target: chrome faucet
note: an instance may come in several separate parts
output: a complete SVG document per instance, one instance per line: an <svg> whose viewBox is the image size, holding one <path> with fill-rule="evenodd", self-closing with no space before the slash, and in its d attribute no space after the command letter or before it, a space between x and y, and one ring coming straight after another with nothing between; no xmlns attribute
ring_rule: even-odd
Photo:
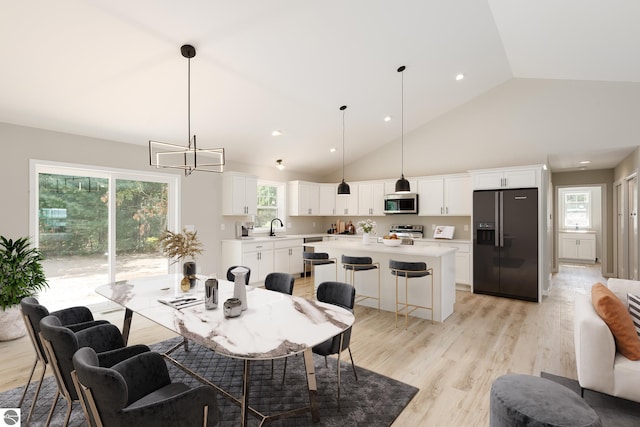
<svg viewBox="0 0 640 427"><path fill-rule="evenodd" d="M284 227L284 225L282 221L278 218L275 218L271 220L270 225L270 232L269 236L275 236L275 232L273 230L273 225L274 221L278 221L279 222L281 227Z"/></svg>

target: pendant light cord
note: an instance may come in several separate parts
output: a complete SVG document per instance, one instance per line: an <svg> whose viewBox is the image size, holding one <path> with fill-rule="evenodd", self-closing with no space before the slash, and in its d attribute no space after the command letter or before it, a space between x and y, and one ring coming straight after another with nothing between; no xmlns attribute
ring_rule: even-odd
<svg viewBox="0 0 640 427"><path fill-rule="evenodd" d="M403 69L401 73L401 175L404 179L404 76Z"/></svg>
<svg viewBox="0 0 640 427"><path fill-rule="evenodd" d="M342 120L342 141L343 149L342 158L343 156L342 163L342 180L344 183L344 174L345 154L345 115L346 105L342 111L343 115Z"/></svg>
<svg viewBox="0 0 640 427"><path fill-rule="evenodd" d="M190 101L191 96L190 85L190 64L191 58L188 58L188 139L187 137L188 143L188 147L191 148L191 141L190 122L190 106L191 102Z"/></svg>

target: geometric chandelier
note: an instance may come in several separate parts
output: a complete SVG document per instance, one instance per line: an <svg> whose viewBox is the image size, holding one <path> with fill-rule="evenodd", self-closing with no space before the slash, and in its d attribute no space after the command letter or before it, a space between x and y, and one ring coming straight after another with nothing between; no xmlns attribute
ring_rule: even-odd
<svg viewBox="0 0 640 427"><path fill-rule="evenodd" d="M186 176L190 175L193 171L198 171L222 173L225 162L224 148L204 149L197 148L195 134L191 137L190 119L191 105L190 64L190 59L196 56L196 51L194 47L190 45L182 45L181 50L182 57L188 58L188 146L186 147L179 145L149 140L149 164L158 168L166 168L183 169Z"/></svg>

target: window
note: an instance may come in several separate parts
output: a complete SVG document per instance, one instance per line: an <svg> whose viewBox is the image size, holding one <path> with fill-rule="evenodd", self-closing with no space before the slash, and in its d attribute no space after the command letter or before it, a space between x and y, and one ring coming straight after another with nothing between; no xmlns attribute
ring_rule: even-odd
<svg viewBox="0 0 640 427"><path fill-rule="evenodd" d="M257 191L257 214L254 223L254 229L265 231L270 229L272 219L279 218L286 223L285 214L285 200L284 195L285 191L285 187L284 183L279 182L263 181L259 180ZM283 230L279 223L275 221L274 226L274 230Z"/></svg>
<svg viewBox="0 0 640 427"><path fill-rule="evenodd" d="M563 209L564 223L564 228L591 228L591 217L590 213L591 209L590 200L590 192L586 191L565 191L563 193L563 199L564 205Z"/></svg>
<svg viewBox="0 0 640 427"><path fill-rule="evenodd" d="M148 275L159 275L168 273L168 260L160 254L157 245L158 237L165 228L174 229L177 223L176 195L178 178L174 175L150 174L39 162L32 162L32 232L35 242L44 255L43 265L49 286L39 297L47 307L67 306L71 300L78 305L91 305L105 301L94 292L95 287L107 283Z"/></svg>

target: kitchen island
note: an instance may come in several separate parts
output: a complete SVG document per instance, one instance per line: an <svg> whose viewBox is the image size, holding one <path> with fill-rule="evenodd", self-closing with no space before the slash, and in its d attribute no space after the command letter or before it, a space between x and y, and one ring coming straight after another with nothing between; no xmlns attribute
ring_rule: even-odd
<svg viewBox="0 0 640 427"><path fill-rule="evenodd" d="M330 258L336 258L338 263L338 281L347 281L348 277L342 267L341 260L342 255L355 256L367 256L380 263L380 309L395 312L395 278L389 269L389 259L411 262L426 262L428 268L433 268L433 277L414 278L409 280L409 301L424 306L431 306L431 283L433 279L433 321L442 322L452 314L455 301L455 248L447 247L430 247L411 245L389 246L376 242L365 245L360 241L351 241L336 240L320 242L308 243L307 246L313 246L315 252L327 252ZM375 270L357 272L355 276L356 291L358 295L377 296L377 285L378 275ZM316 288L322 282L336 280L336 270L334 265L321 265L314 268L314 284ZM418 309L410 315L432 320L431 310ZM404 301L404 278L399 277L399 300ZM377 308L377 300L366 299L358 303L371 307Z"/></svg>

